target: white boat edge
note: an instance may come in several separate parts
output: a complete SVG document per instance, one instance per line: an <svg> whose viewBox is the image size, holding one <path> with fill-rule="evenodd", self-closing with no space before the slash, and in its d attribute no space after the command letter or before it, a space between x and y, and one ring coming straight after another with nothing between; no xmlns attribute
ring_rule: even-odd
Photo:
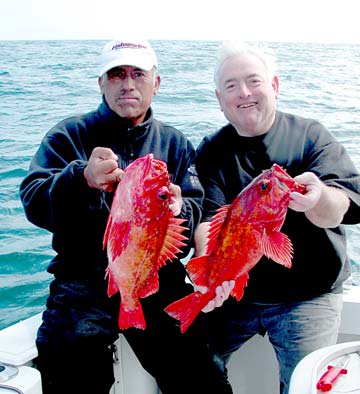
<svg viewBox="0 0 360 394"><path fill-rule="evenodd" d="M9 393L9 389L15 388L18 392L26 394L42 394L40 373L33 366L33 361L37 354L35 343L36 332L41 322L41 313L19 322L0 331L0 366L15 366L17 374L4 382L4 371L0 373L0 394ZM279 394L278 375L278 368L274 353L267 337L255 336L232 356L229 365L229 376L235 394L275 394ZM159 390L154 380L141 366L124 337L121 334L115 344L117 348L117 359L114 363L115 382L109 394L160 394ZM360 350L360 286L348 286L344 294L344 304L338 344L334 348L334 358L344 349L348 348ZM318 393L312 385L308 387L302 383L302 391L295 390L292 394L307 394ZM310 374L307 380L309 382L316 371L306 371ZM302 366L300 379L304 382L304 368ZM319 367L319 360L313 359L313 365ZM316 353L324 358L325 351ZM332 357L327 354L326 362ZM294 387L298 384L292 381Z"/></svg>

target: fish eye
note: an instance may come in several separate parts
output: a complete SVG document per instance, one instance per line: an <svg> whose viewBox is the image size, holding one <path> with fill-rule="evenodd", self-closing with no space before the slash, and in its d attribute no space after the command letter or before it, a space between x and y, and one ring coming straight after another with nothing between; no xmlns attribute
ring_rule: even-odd
<svg viewBox="0 0 360 394"><path fill-rule="evenodd" d="M265 180L261 182L260 182L258 186L260 192L268 192L272 189L272 185L270 180Z"/></svg>
<svg viewBox="0 0 360 394"><path fill-rule="evenodd" d="M157 194L157 198L162 201L164 201L168 199L170 195L169 191L167 187L162 187L158 192Z"/></svg>
<svg viewBox="0 0 360 394"><path fill-rule="evenodd" d="M158 194L159 199L165 201L167 198L167 194L166 192L162 192Z"/></svg>

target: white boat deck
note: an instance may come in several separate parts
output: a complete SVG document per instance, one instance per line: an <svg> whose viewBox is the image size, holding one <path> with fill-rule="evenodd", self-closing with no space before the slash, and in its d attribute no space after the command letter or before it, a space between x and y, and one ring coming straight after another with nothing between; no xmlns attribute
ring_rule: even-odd
<svg viewBox="0 0 360 394"><path fill-rule="evenodd" d="M255 336L232 356L229 366L229 375L235 394L279 394L278 375L278 369L274 352L267 337ZM40 377L38 371L31 367L32 359L36 357L37 353L34 341L37 329L41 320L41 315L39 314L31 318L4 329L0 333L0 362L17 366L19 371L17 376L5 382L1 382L1 371L0 375L0 394L6 394L10 391L1 387L1 385L10 385L19 389L25 394L41 394ZM120 336L117 342L119 361L114 365L116 382L110 394L159 394L158 389L153 378L144 371L123 336ZM360 287L352 286L344 295L344 304L338 344L356 341L360 341ZM291 394L311 394L312 392L306 391L305 384L303 391Z"/></svg>

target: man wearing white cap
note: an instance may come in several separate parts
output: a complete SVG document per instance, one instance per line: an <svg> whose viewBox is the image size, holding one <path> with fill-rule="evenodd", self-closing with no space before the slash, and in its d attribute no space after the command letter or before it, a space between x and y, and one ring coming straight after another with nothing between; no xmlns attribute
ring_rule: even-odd
<svg viewBox="0 0 360 394"><path fill-rule="evenodd" d="M152 97L157 94L160 84L156 54L147 41L129 39L110 41L102 50L98 83L104 100L95 111L65 119L53 127L44 137L31 162L29 170L20 187L20 196L28 219L34 224L51 232L53 236L52 244L55 254L47 270L54 275L41 326L37 334L38 366L42 376L43 394L108 394L114 381L112 344L118 337L119 294L108 298L104 275L108 262L102 243L114 191L126 166L137 158L153 153L155 158L166 161L173 183L170 187L172 199L171 209L175 216L186 219L187 235L190 240L200 219L203 190L198 181L193 162L195 151L193 146L180 131L155 119L151 107ZM185 282L185 269L180 260L174 260L159 270L159 292L142 300L147 326L145 330L132 328L122 331L144 368L155 377L162 394L232 394L231 388L215 365L204 341L201 316L185 334L181 334L177 322L163 311L167 305L193 291L192 286ZM190 243L183 251L183 258L191 247Z"/></svg>

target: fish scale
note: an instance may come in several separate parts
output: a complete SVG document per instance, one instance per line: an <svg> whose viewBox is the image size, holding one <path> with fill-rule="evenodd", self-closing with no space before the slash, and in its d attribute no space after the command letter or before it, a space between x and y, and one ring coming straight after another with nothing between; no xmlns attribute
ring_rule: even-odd
<svg viewBox="0 0 360 394"><path fill-rule="evenodd" d="M108 263L105 276L108 280L108 297L120 292L119 329L125 329L132 327L146 329L146 322L140 301L139 300L157 292L159 287L158 276L158 269L176 257L187 238L182 233L187 229L183 225L184 219L174 218L169 206L170 202L169 179L166 163L154 158L153 154L149 154L136 160L125 169L123 178L116 188L103 240L103 247L107 249Z"/></svg>
<svg viewBox="0 0 360 394"><path fill-rule="evenodd" d="M243 297L244 289L248 280L249 272L259 261L264 255L287 268L291 268L292 254L293 250L291 240L280 231L285 219L290 199L290 192L304 192L305 188L288 175L276 162L270 169L264 171L239 193L233 203L220 208L210 223L205 255L191 258L186 267L191 280L196 286L208 288L206 293L196 291L189 295L168 305L164 310L172 317L180 321L180 332L185 332L196 317L209 301L215 298L216 294L215 288L225 281L234 280L236 284L230 294L239 301Z"/></svg>

